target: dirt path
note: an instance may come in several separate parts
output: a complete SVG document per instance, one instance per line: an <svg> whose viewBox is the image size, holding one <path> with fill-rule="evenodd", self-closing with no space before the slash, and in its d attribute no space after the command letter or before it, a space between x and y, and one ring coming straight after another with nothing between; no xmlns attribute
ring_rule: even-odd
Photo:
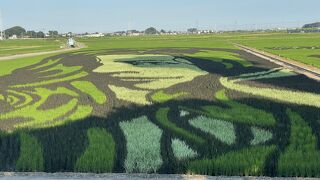
<svg viewBox="0 0 320 180"><path fill-rule="evenodd" d="M238 44L235 44L235 46L249 53L264 59L292 70L298 73L303 74L310 78L320 81L320 69L317 68L312 66L308 65L295 61L285 58L269 53L249 47Z"/></svg>
<svg viewBox="0 0 320 180"><path fill-rule="evenodd" d="M66 52L79 50L86 47L84 44L80 43L78 43L78 47L74 48L65 48L58 50L51 51L39 52L23 54L14 55L8 56L0 57L0 61L12 60L15 59L29 57L44 55L49 54L62 53Z"/></svg>

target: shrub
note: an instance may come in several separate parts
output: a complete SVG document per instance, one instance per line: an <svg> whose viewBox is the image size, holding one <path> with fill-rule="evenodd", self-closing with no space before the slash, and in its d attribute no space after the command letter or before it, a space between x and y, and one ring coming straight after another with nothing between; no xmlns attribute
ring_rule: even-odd
<svg viewBox="0 0 320 180"><path fill-rule="evenodd" d="M235 143L236 137L235 133L235 129L232 123L224 121L213 119L202 116L199 116L195 118L188 121L193 126L202 130L203 131L208 133L214 136L221 141L229 145L231 145Z"/></svg>
<svg viewBox="0 0 320 180"><path fill-rule="evenodd" d="M121 122L120 126L124 134L126 139L127 155L125 162L125 169L127 173L131 173L135 172L142 173L146 173L155 172L159 169L163 162L161 158L160 149L160 139L162 135L162 131L157 126L150 122L146 116L141 117L128 122Z"/></svg>
<svg viewBox="0 0 320 180"><path fill-rule="evenodd" d="M44 171L44 165L43 150L41 145L36 138L30 135L21 132L20 137L20 144L21 142L20 149L20 155L16 163L16 169L19 171L33 171L35 172Z"/></svg>
<svg viewBox="0 0 320 180"><path fill-rule="evenodd" d="M99 128L90 128L87 132L88 137L89 141L89 144L86 150L82 156L78 159L75 166L75 170L79 172L90 172L99 173L108 172L112 172L114 166L115 154L115 143L112 137L109 133L107 133L105 129Z"/></svg>

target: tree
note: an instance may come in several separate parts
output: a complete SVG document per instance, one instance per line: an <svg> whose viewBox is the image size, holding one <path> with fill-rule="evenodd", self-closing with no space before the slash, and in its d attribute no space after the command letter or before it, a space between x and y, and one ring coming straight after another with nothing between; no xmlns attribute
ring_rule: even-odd
<svg viewBox="0 0 320 180"><path fill-rule="evenodd" d="M156 29L153 27L151 27L145 30L145 34L149 34L149 35L153 34L157 34L158 33Z"/></svg>
<svg viewBox="0 0 320 180"><path fill-rule="evenodd" d="M15 26L15 27L10 28L6 30L5 29L5 33L7 37L11 37L11 36L15 35L19 37L21 37L26 34L26 30L23 28L19 26Z"/></svg>
<svg viewBox="0 0 320 180"><path fill-rule="evenodd" d="M59 35L58 31L52 30L48 32L51 38L52 37L58 37Z"/></svg>
<svg viewBox="0 0 320 180"><path fill-rule="evenodd" d="M36 33L36 37L39 38L44 38L45 36L45 34L41 31L40 31Z"/></svg>
<svg viewBox="0 0 320 180"><path fill-rule="evenodd" d="M161 29L160 33L164 34L165 33L167 32L163 29Z"/></svg>
<svg viewBox="0 0 320 180"><path fill-rule="evenodd" d="M304 28L319 28L320 26L320 22L315 22L317 23L306 24L302 27Z"/></svg>
<svg viewBox="0 0 320 180"><path fill-rule="evenodd" d="M37 33L34 31L27 31L26 34L28 36L31 38L36 38Z"/></svg>

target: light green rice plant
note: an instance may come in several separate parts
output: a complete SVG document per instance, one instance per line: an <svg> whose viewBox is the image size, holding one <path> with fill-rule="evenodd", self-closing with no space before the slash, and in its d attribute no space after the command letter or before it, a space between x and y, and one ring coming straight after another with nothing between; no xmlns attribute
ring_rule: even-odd
<svg viewBox="0 0 320 180"><path fill-rule="evenodd" d="M270 140L271 138L272 140L272 136L273 136L271 132L270 131L255 127L251 127L252 135L253 133L253 138L250 142L251 145L255 145L262 144Z"/></svg>
<svg viewBox="0 0 320 180"><path fill-rule="evenodd" d="M106 103L107 99L106 95L101 91L92 83L88 81L73 81L75 82L71 82L72 87L73 86L82 92L88 95L93 99L95 100L95 102L102 105L102 104Z"/></svg>
<svg viewBox="0 0 320 180"><path fill-rule="evenodd" d="M185 117L186 116L191 114L189 112L184 110L180 110L180 117Z"/></svg>
<svg viewBox="0 0 320 180"><path fill-rule="evenodd" d="M188 146L185 142L178 139L172 139L172 142L171 147L173 151L174 156L179 160L182 160L196 157L198 154Z"/></svg>
<svg viewBox="0 0 320 180"><path fill-rule="evenodd" d="M81 157L76 161L75 170L79 172L86 172L101 173L112 172L114 166L115 152L115 143L111 135L105 129L99 128L90 128L87 132L88 137L89 141L89 144L87 148Z"/></svg>
<svg viewBox="0 0 320 180"><path fill-rule="evenodd" d="M189 122L192 126L210 134L217 138L219 140L229 145L231 145L235 143L236 137L234 125L230 122L213 119L206 117L202 116L198 116L198 117L189 120Z"/></svg>
<svg viewBox="0 0 320 180"><path fill-rule="evenodd" d="M201 144L205 143L205 141L203 138L191 133L187 131L182 128L179 127L175 124L169 121L168 116L169 110L171 109L167 108L160 108L156 113L156 118L161 125L173 132L186 138L196 143Z"/></svg>
<svg viewBox="0 0 320 180"><path fill-rule="evenodd" d="M29 104L33 101L33 98L28 94L23 92L19 92L14 90L8 90L6 91L10 94L13 94L13 96L18 96L23 97L22 103L16 104L15 103L13 104L15 108L19 108Z"/></svg>
<svg viewBox="0 0 320 180"><path fill-rule="evenodd" d="M41 145L38 141L36 137L24 133L20 133L20 155L16 163L16 169L19 171L27 171L37 172L44 171L44 165L43 150Z"/></svg>
<svg viewBox="0 0 320 180"><path fill-rule="evenodd" d="M130 121L125 121L120 123L120 126L125 136L126 140L126 144L127 154L124 165L125 165L125 169L127 173L134 173L132 172L141 173L149 173L153 172L154 173L159 169L163 162L161 158L160 147L160 141L162 134L162 130L157 127L157 126L150 122L146 116L141 117L137 118Z"/></svg>

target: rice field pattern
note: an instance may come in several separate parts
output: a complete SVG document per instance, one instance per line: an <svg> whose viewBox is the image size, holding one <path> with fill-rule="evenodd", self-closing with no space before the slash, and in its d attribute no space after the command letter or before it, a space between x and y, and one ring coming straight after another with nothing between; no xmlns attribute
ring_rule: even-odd
<svg viewBox="0 0 320 180"><path fill-rule="evenodd" d="M124 173L185 173L211 175L248 175L320 177L320 89L320 83L238 50L224 49L181 49L162 49L137 50L131 49L98 51L100 52L85 51L54 56L44 59L38 63L14 70L11 74L0 77L0 171L86 172L103 173L109 172Z"/></svg>

